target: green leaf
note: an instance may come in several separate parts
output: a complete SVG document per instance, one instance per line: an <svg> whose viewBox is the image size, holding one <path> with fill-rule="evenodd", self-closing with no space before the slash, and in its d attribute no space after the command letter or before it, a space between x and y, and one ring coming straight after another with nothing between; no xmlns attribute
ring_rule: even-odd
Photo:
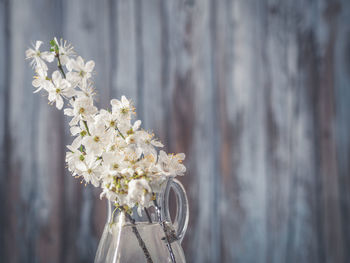
<svg viewBox="0 0 350 263"><path fill-rule="evenodd" d="M50 51L53 51L58 52L59 49L57 44L55 40L54 39L49 42L51 46Z"/></svg>

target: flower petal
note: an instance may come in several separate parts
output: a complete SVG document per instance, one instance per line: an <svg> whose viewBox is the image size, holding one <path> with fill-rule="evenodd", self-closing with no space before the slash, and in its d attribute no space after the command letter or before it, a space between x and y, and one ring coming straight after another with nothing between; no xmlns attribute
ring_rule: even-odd
<svg viewBox="0 0 350 263"><path fill-rule="evenodd" d="M52 75L52 79L55 85L58 85L58 80L61 79L61 73L57 70L53 72Z"/></svg>
<svg viewBox="0 0 350 263"><path fill-rule="evenodd" d="M95 66L95 62L92 60L91 60L87 62L85 66L85 71L89 72L93 72L91 71L93 70Z"/></svg>
<svg viewBox="0 0 350 263"><path fill-rule="evenodd" d="M75 62L76 62L76 66L78 66L73 69L77 70L80 70L84 68L84 61L82 57L80 56L78 56Z"/></svg>
<svg viewBox="0 0 350 263"><path fill-rule="evenodd" d="M75 61L73 60L75 59L69 59L66 63L65 65L68 71L71 72L73 70Z"/></svg>
<svg viewBox="0 0 350 263"><path fill-rule="evenodd" d="M61 110L64 104L63 100L61 96L57 96L56 101L56 105L57 109Z"/></svg>
<svg viewBox="0 0 350 263"><path fill-rule="evenodd" d="M27 59L32 58L35 54L36 53L35 50L34 50L30 48L26 50L25 54Z"/></svg>
<svg viewBox="0 0 350 263"><path fill-rule="evenodd" d="M38 51L43 42L41 41L36 41L35 48L36 51Z"/></svg>
<svg viewBox="0 0 350 263"><path fill-rule="evenodd" d="M42 58L48 62L52 62L53 61L55 57L53 53L51 52L42 52L41 55Z"/></svg>

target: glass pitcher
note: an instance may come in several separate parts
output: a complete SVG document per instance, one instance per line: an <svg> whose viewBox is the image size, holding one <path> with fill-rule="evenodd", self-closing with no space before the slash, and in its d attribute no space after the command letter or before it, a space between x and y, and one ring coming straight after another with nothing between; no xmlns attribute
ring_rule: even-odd
<svg viewBox="0 0 350 263"><path fill-rule="evenodd" d="M189 212L187 196L183 186L178 180L170 178L164 182L160 193L156 194L155 206L143 210L141 215L138 215L136 211L131 215L118 211L113 212L114 208L112 203L108 201L108 214L106 224L101 238L99 244L94 262L99 263L150 262L165 262L178 263L185 262L185 257L181 246L181 242L187 229ZM169 208L169 198L171 189L176 193L176 215L174 221L171 220Z"/></svg>

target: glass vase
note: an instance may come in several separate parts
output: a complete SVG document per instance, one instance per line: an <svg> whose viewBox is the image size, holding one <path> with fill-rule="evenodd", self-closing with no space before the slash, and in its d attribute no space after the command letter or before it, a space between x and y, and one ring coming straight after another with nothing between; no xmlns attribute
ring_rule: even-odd
<svg viewBox="0 0 350 263"><path fill-rule="evenodd" d="M108 211L107 220L100 240L95 259L95 263L152 262L165 262L180 263L185 262L185 256L181 246L181 242L187 229L189 212L187 196L183 186L178 180L170 178L163 183L160 193L157 193L154 202L154 206L144 209L140 215L135 210L131 215L120 210L115 210L111 202L107 201ZM169 199L171 190L173 190L176 196L176 214L174 220L171 220L169 208Z"/></svg>

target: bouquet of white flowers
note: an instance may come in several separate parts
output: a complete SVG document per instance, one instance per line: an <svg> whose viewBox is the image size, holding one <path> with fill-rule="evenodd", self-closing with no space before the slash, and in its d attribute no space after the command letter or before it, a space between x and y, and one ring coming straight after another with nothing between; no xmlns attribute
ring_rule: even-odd
<svg viewBox="0 0 350 263"><path fill-rule="evenodd" d="M50 42L50 51L40 51L41 41L36 41L35 47L26 50L26 58L31 60L31 64L36 73L32 85L36 88L34 93L41 91L48 95L49 104L55 104L60 111L65 104L64 114L73 118L69 121L71 135L75 137L71 145L67 145L66 161L70 172L77 178L82 178L85 182L102 188L101 197L105 197L119 207L130 213L132 208L136 206L139 213L142 209L153 205L156 194L167 177L174 177L178 175L184 175L186 169L182 162L185 158L185 154L168 154L161 150L158 154L157 148L163 147L162 143L153 136L155 135L140 128L141 120L132 121L135 110L131 101L122 95L121 100L111 99L111 108L107 110L98 110L94 104L94 90L91 79L95 63L91 60L85 63L82 57L76 55L72 46L65 41L55 39ZM49 73L47 62L51 63L57 59L57 70Z"/></svg>

